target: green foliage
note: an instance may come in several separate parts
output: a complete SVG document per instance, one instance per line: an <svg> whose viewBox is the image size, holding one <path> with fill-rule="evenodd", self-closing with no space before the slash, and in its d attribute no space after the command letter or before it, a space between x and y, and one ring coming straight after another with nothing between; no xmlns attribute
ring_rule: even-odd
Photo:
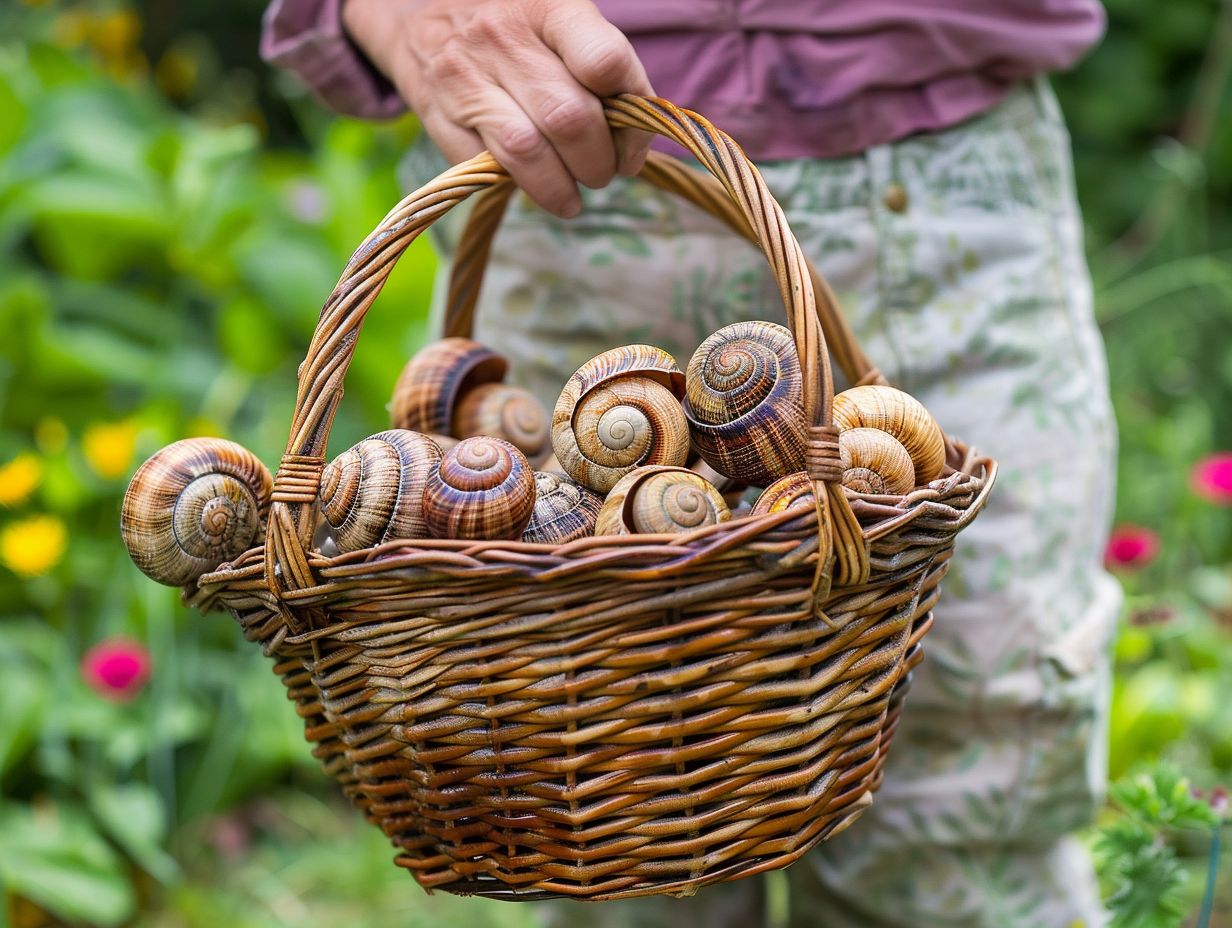
<svg viewBox="0 0 1232 928"><path fill-rule="evenodd" d="M1111 787L1110 796L1123 815L1100 828L1094 847L1102 876L1109 889L1106 900L1112 914L1112 928L1176 928L1193 904L1184 890L1190 878L1167 834L1179 829L1199 829L1209 832L1220 824L1220 816L1210 805L1193 795L1189 781L1171 766L1160 766L1150 772L1124 779Z"/></svg>
<svg viewBox="0 0 1232 928"><path fill-rule="evenodd" d="M0 20L22 14L24 29L0 30L0 327L0 467L19 459L34 463L32 484L19 493L7 473L0 508L0 673L5 687L0 723L0 880L7 894L67 921L119 926L202 863L210 848L184 842L185 831L265 791L302 780L324 784L283 691L262 655L242 641L233 623L187 614L172 591L154 587L133 570L116 536L120 495L137 459L188 434L226 434L276 462L290 417L296 370L319 310L352 248L400 196L394 166L415 127L321 121L306 151L267 150L254 124L187 117L172 107L138 71L112 74L129 54L110 45L74 50L63 34L70 27L123 33L133 14L116 7L0 11ZM343 443L384 426L384 404L403 359L423 338L434 261L426 244L413 249L391 278L351 381ZM115 634L131 637L148 651L154 669L148 687L129 703L108 701L87 686L77 665L88 647ZM30 532L30 520L52 526L51 535Z"/></svg>

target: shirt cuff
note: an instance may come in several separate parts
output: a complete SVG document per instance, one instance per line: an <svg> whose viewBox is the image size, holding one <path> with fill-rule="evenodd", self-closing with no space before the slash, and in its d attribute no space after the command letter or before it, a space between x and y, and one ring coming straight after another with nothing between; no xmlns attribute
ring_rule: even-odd
<svg viewBox="0 0 1232 928"><path fill-rule="evenodd" d="M406 111L407 107L389 80L372 65L343 29L341 17L341 0L273 0L264 13L260 51L264 61L291 71L304 81L322 103L341 114L367 119L393 118Z"/></svg>

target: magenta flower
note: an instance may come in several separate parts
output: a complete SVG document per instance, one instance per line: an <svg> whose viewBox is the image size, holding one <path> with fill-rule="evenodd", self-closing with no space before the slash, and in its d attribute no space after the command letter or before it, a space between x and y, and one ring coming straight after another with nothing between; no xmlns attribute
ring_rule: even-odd
<svg viewBox="0 0 1232 928"><path fill-rule="evenodd" d="M1197 494L1208 501L1222 505L1232 505L1232 452L1220 452L1203 457L1195 464L1191 472L1191 485Z"/></svg>
<svg viewBox="0 0 1232 928"><path fill-rule="evenodd" d="M80 667L85 682L100 696L113 702L126 702L134 698L144 687L149 677L150 661L148 651L139 643L129 639L116 637L105 640L95 645L83 656Z"/></svg>
<svg viewBox="0 0 1232 928"><path fill-rule="evenodd" d="M1109 569L1125 571L1138 570L1150 563L1159 552L1159 539L1156 533L1145 527L1127 524L1115 528L1111 533L1105 552L1105 564Z"/></svg>

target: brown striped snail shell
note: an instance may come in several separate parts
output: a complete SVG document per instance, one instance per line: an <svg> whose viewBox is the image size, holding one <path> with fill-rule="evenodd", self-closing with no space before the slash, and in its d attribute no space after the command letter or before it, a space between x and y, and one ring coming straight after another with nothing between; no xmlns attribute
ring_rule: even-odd
<svg viewBox="0 0 1232 928"><path fill-rule="evenodd" d="M462 440L444 455L438 471L429 478L423 492L423 505L430 533L435 537L449 539L518 539L526 528L533 513L536 491L532 469L524 455L512 443L483 435Z"/></svg>
<svg viewBox="0 0 1232 928"><path fill-rule="evenodd" d="M758 515L770 514L798 506L814 506L813 484L806 472L800 471L785 476L774 482L761 493L753 507L753 514Z"/></svg>
<svg viewBox="0 0 1232 928"><path fill-rule="evenodd" d="M532 393L522 388L501 383L485 383L472 388L459 399L454 409L451 433L459 439L481 435L500 438L510 442L534 462L545 457L551 452L548 417L542 406Z"/></svg>
<svg viewBox="0 0 1232 928"><path fill-rule="evenodd" d="M730 520L730 510L716 488L687 468L651 465L637 468L617 482L603 503L595 528L595 535L659 534L684 532Z"/></svg>
<svg viewBox="0 0 1232 928"><path fill-rule="evenodd" d="M554 409L552 419L552 442L554 453L565 472L577 482L605 495L622 477L639 466L654 464L683 466L689 454L689 432L680 400L684 390L684 377L670 355L660 349L644 345L632 345L607 351L586 362L568 381Z"/></svg>
<svg viewBox="0 0 1232 928"><path fill-rule="evenodd" d="M695 449L719 474L761 487L803 467L806 439L806 429L802 377L792 335L786 327L768 322L742 322L727 326L708 337L696 351L688 365L685 409Z"/></svg>
<svg viewBox="0 0 1232 928"><path fill-rule="evenodd" d="M407 430L391 429L366 438L330 462L323 472L319 491L320 511L338 551L343 553L372 547L394 539L428 537L428 527L422 504L424 486L439 466L442 454L430 436Z"/></svg>
<svg viewBox="0 0 1232 928"><path fill-rule="evenodd" d="M418 351L404 367L396 384L390 406L391 421L394 427L426 433L450 434L456 404L460 397L479 384L499 382L504 378L508 365L503 357L471 339L451 336L435 342Z"/></svg>
<svg viewBox="0 0 1232 928"><path fill-rule="evenodd" d="M261 536L272 493L272 476L259 459L248 450L233 442L214 438L195 438L178 441L158 451L140 466L129 483L121 507L121 535L135 565L150 578L171 586L185 586L256 545Z"/></svg>
<svg viewBox="0 0 1232 928"><path fill-rule="evenodd" d="M860 493L879 495L904 495L914 488L915 473L913 461L904 447L896 438L881 430L869 428L852 428L839 433L840 463L843 468L842 485Z"/></svg>
<svg viewBox="0 0 1232 928"><path fill-rule="evenodd" d="M600 495L577 484L561 473L539 472L534 475L536 494L532 516L521 537L522 542L560 544L593 534L596 520L604 499Z"/></svg>
<svg viewBox="0 0 1232 928"><path fill-rule="evenodd" d="M920 487L939 476L945 463L945 446L944 437L938 423L921 403L907 393L885 385L865 385L852 388L835 396L832 409L834 425L841 431L854 428L874 428L888 433L901 443L912 459L915 472L913 485Z"/></svg>

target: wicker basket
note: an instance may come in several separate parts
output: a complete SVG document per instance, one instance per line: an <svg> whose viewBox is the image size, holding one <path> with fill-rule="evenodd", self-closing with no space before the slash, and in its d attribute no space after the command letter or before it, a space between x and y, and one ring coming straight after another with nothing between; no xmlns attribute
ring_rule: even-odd
<svg viewBox="0 0 1232 928"><path fill-rule="evenodd" d="M309 548L326 443L363 318L401 252L437 217L481 190L455 264L446 334L468 334L491 237L513 187L504 171L486 153L453 168L399 203L355 253L323 310L303 366L290 438L275 482L266 543L202 579L186 598L199 608L226 607L274 660L324 768L398 849L397 861L425 888L514 899L560 896L596 900L664 893L687 894L707 884L785 866L853 821L872 799L899 713L907 671L917 660L957 532L979 511L994 479L995 464L949 439L943 477L903 498L858 496L840 486L827 344L852 382L884 382L855 344L828 290L806 261L761 177L729 138L698 116L663 101L624 96L605 101L609 124L661 133L689 149L717 180L664 157L652 157L642 175L718 216L761 246L777 277L803 370L810 429L808 460L818 506L735 520L678 536L590 537L558 547L510 542L399 541L331 559Z"/></svg>

